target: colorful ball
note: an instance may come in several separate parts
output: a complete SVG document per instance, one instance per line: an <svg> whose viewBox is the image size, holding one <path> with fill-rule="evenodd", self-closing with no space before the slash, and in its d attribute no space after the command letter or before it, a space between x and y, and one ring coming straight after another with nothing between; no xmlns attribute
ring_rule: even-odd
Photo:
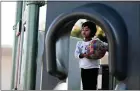
<svg viewBox="0 0 140 91"><path fill-rule="evenodd" d="M91 59L101 59L103 56L104 58L104 56L106 52L108 47L103 43L105 42L102 42L102 41L98 39L94 39L94 41L93 39L89 45L88 50L88 55L89 55Z"/></svg>

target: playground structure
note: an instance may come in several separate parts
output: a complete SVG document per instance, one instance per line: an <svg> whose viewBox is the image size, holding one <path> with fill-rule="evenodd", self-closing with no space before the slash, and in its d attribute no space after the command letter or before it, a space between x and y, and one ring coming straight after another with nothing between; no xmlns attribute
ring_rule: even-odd
<svg viewBox="0 0 140 91"><path fill-rule="evenodd" d="M140 39L140 35L139 31L140 29L139 25L140 21L140 2L111 2L103 1L105 2L85 1L69 1L65 2L59 1L46 1L48 2L40 1L30 1L26 2L20 1L17 4L17 8L16 19L14 27L15 33L15 39L13 51L13 65L12 74L11 89L26 90L32 90L36 89L43 90L47 90L54 89L58 84L62 83L67 82L67 90L80 90L81 86L80 79L80 71L78 67L76 59L74 58L73 51L76 43L78 39L70 37L70 33L72 28L78 19L86 19L94 21L98 25L102 28L107 36L108 41L109 45L109 56L107 65L102 65L100 72L102 75L102 87L99 89L114 89L114 85L116 84L116 79L119 83L120 81L124 82L129 90L140 90L140 74L139 70L140 68L139 64L140 64L139 58L140 54L140 47L139 49L140 43L137 41ZM39 13L39 8L47 3L46 14L46 21L45 31L43 32L38 31Z"/></svg>

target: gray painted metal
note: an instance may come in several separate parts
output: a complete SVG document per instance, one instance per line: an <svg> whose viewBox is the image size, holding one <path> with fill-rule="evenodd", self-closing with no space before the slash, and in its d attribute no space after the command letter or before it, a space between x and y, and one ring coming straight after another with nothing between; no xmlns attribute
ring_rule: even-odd
<svg viewBox="0 0 140 91"><path fill-rule="evenodd" d="M76 59L74 55L75 48L77 41L81 40L82 39L71 37L70 36L70 41L69 46L70 44L69 51L69 63L68 78L68 89L71 90L81 90L81 78L80 73L79 62L77 61L80 61Z"/></svg>
<svg viewBox="0 0 140 91"><path fill-rule="evenodd" d="M36 76L36 88L34 89L39 90L41 90L42 82L42 75L43 67L43 63L42 59L44 47L44 36L45 32L43 31L39 31L38 34L38 50L37 59L37 63Z"/></svg>
<svg viewBox="0 0 140 91"><path fill-rule="evenodd" d="M121 16L126 26L127 32L123 34L120 35L122 35L121 39L123 39L123 36L126 37L128 33L128 43L126 47L128 46L128 49L123 51L126 52L127 52L125 56L122 56L123 58L122 62L123 61L124 61L123 66L121 62L118 63L118 70L121 70L125 71L125 75L127 75L126 84L128 88L128 89L132 90L130 89L136 90L140 89L140 71L139 73L140 65L139 67L140 63L139 59L140 53L140 42L135 41L139 39L140 39L140 29L139 25L140 21L139 16L140 18L140 3L138 2L98 2L98 3L101 3L111 7L113 9ZM97 2L81 2L76 1L74 2L48 2L47 5L47 14L46 21L47 19L46 28L46 32L48 31L50 26L53 26L52 23L56 18L57 17L63 13L65 13L72 10L73 9L85 4L90 3L97 3ZM120 36L117 34L112 35L112 34L110 36L114 37L115 36ZM48 84L49 83L48 80L45 79L45 76L44 79L43 77L45 83L46 80ZM61 37L61 35L57 36L52 36L54 37L58 37L56 39ZM118 40L119 37L117 37L116 40L117 42L115 43L119 43ZM112 18L111 22L112 21L113 22L116 18ZM108 19L115 16L116 15L108 17ZM119 55L121 51L118 51L117 54L118 55ZM123 67L120 69L119 66ZM103 18L106 19L107 16ZM117 50L114 50L115 53ZM102 12L105 12L103 11L99 10ZM117 30L115 31L119 31L121 30ZM63 34L66 34L64 33L60 32ZM68 72L64 72L64 74L66 73ZM55 78L53 78L54 80L55 82ZM96 10L98 11L97 7ZM53 40L55 38L52 38L52 39ZM62 44L64 43L62 42L61 42ZM121 58L122 57L118 58L121 59ZM86 9L88 10L87 7ZM112 24L114 23L109 23ZM107 33L108 29L106 32ZM109 39L112 37L108 38ZM102 21L101 23L103 23ZM114 24L113 26L115 26ZM118 29L117 27L116 29ZM66 45L65 43L64 45ZM66 63L65 65L67 65ZM122 75L121 73L120 75Z"/></svg>

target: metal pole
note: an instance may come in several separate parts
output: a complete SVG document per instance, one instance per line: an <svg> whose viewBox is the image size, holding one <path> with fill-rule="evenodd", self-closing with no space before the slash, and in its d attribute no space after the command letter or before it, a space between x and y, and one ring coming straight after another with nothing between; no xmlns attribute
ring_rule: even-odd
<svg viewBox="0 0 140 91"><path fill-rule="evenodd" d="M16 7L16 18L14 27L13 31L14 29L14 42L13 46L14 44L13 48L12 53L13 51L12 56L12 71L11 84L11 89L15 88L14 87L15 75L15 71L16 65L15 67L16 61L17 48L18 38L16 35L16 30L17 24L20 20L22 17L22 6L23 2L22 1L18 1Z"/></svg>
<svg viewBox="0 0 140 91"><path fill-rule="evenodd" d="M24 10L26 6L26 4L25 6L26 2L23 2L22 11L22 19L20 23L21 27L20 30L21 28L20 33L20 35L18 31L19 36L17 37L19 37L18 42L18 48L17 46L18 49L16 63L17 61L16 66L16 70L15 83L15 89L20 89L20 78L21 72L22 58L22 51L23 47L24 33L24 22L25 24L24 15Z"/></svg>
<svg viewBox="0 0 140 91"><path fill-rule="evenodd" d="M25 45L25 56L24 54L25 60L25 67L24 69L25 73L23 87L24 90L35 90L36 80L36 65L37 55L37 51L38 47L37 49L38 42L37 41L38 35L38 31L39 15L39 8L41 4L42 6L42 2L36 1L30 1L28 2L27 3L27 8L28 6L27 13L27 29L26 27L27 31L26 29L27 34L26 37L27 35L27 40L24 42L26 42Z"/></svg>

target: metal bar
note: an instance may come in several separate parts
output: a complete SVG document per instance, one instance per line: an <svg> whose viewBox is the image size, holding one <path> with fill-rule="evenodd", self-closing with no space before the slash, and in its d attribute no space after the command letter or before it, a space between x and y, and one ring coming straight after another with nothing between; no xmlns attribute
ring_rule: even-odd
<svg viewBox="0 0 140 91"><path fill-rule="evenodd" d="M18 82L18 74L19 70L18 72L19 68L19 63L20 65L19 60L20 54L19 56L20 49L20 45L21 37L19 36L17 49L18 49L17 54L16 58L17 56L16 61L16 67L15 71L16 69L15 76L15 84L14 89L17 90L18 86L17 88Z"/></svg>
<svg viewBox="0 0 140 91"><path fill-rule="evenodd" d="M23 60L22 59L22 54L23 48L24 34L25 29L24 24L25 23L24 20L24 13L26 5L26 2L23 2L22 15L21 27L20 36L19 35L20 39L19 43L20 41L19 50L19 54L18 52L19 57L18 61L19 65L18 63L17 74L16 85L17 89L21 89L22 88L18 85L20 85L21 71L22 61L25 61Z"/></svg>
<svg viewBox="0 0 140 91"><path fill-rule="evenodd" d="M39 5L35 3L35 4L34 3L30 4L26 7L28 7L27 12L27 23L26 21L27 26L26 30L27 34L26 37L27 35L27 40L23 42L25 42L25 52L24 50L25 54L24 56L25 58L25 68L23 69L24 71L25 76L24 77L23 89L26 90L35 90L36 78L36 65L37 55L37 51L38 47L37 49L38 42L37 41L38 35L38 31L39 15Z"/></svg>
<svg viewBox="0 0 140 91"><path fill-rule="evenodd" d="M15 71L16 57L17 49L18 37L16 35L16 28L14 28L14 45L13 43L14 47L13 45L12 56L12 71L11 84L11 89L15 88L14 87L15 75ZM16 18L14 27L15 27L22 17L22 4L23 2L22 1L18 1L17 3L16 10Z"/></svg>

